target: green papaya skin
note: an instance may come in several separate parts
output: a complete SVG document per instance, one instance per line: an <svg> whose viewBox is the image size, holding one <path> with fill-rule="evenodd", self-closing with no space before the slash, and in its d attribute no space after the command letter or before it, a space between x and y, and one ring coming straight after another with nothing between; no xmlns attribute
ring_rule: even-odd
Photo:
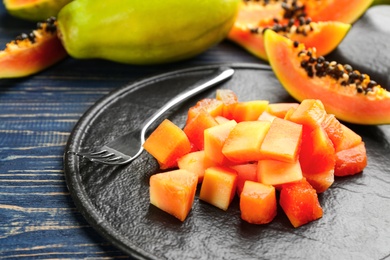
<svg viewBox="0 0 390 260"><path fill-rule="evenodd" d="M13 0L3 0L6 9L9 14L15 17L26 20L33 21L37 22L45 20L50 17L57 16L59 11L67 4L73 0L31 0L27 1Z"/></svg>
<svg viewBox="0 0 390 260"><path fill-rule="evenodd" d="M58 23L59 35L67 52L73 57L78 59L89 58L99 58L127 64L157 64L177 61L189 58L201 53L224 39L232 26L236 17L241 0L187 0L183 1L171 0L150 0L146 1L140 0L77 0L64 7L58 15Z"/></svg>

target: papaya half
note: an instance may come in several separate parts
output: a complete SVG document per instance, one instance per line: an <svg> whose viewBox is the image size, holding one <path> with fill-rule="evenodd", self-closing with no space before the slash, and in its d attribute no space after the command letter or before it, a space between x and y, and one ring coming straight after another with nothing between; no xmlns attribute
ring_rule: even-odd
<svg viewBox="0 0 390 260"><path fill-rule="evenodd" d="M3 0L6 9L8 13L18 18L33 21L43 21L53 16L57 16L58 12L67 4L73 0Z"/></svg>
<svg viewBox="0 0 390 260"><path fill-rule="evenodd" d="M18 36L12 41L6 44L5 49L0 51L0 78L8 78L28 76L49 67L63 59L68 55L57 35L56 18L49 18L44 22L40 22L37 24L37 28L28 34L24 33Z"/></svg>
<svg viewBox="0 0 390 260"><path fill-rule="evenodd" d="M289 94L299 101L306 99L318 99L322 101L327 112L334 115L339 119L347 122L359 124L390 124L390 94L387 90L370 78L370 76L353 69L351 65L338 63L334 61L328 61L322 56L317 56L315 48L306 48L304 44L293 41L270 30L266 30L264 36L265 49L271 66L276 76Z"/></svg>
<svg viewBox="0 0 390 260"><path fill-rule="evenodd" d="M237 44L256 56L267 61L267 57L264 48L264 39L263 34L265 30L270 29L289 38L303 43L308 47L316 47L318 54L323 56L328 54L337 47L347 34L351 27L350 24L337 21L333 21L313 22L311 17L308 16L305 11L305 4L296 1L246 1L241 3L239 13L233 27L228 34L228 39Z"/></svg>

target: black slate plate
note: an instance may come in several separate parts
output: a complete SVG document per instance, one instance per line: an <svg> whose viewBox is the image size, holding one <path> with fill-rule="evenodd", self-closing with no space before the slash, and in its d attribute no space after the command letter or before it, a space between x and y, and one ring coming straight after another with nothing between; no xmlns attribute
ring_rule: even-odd
<svg viewBox="0 0 390 260"><path fill-rule="evenodd" d="M193 209L183 223L149 204L148 178L158 170L155 160L145 152L130 165L117 167L95 164L65 153L64 162L66 180L71 194L77 206L91 225L116 246L135 258L156 259L383 259L390 256L390 171L389 166L390 142L390 126L357 126L349 125L362 136L366 144L369 164L362 174L350 177L337 178L333 186L319 197L324 210L324 216L320 219L296 229L290 223L280 208L278 215L272 223L263 226L251 225L241 220L239 210L237 197L232 203L229 209L225 212L195 198ZM139 125L159 107L199 78L211 72L217 66L207 66L171 72L142 80L115 91L98 102L86 112L74 129L67 144L66 151L76 151L82 148L95 147L105 143ZM219 87L232 89L237 93L241 101L260 99L266 99L272 102L292 101L269 69L265 70L249 64L229 64L237 70L232 79ZM215 96L215 88L188 102L177 110L168 115L173 122L183 126L188 108L201 98Z"/></svg>

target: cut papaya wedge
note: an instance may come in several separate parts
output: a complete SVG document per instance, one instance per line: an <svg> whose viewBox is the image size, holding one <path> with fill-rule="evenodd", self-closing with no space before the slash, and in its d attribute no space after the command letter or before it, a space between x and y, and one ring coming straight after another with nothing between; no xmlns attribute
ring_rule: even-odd
<svg viewBox="0 0 390 260"><path fill-rule="evenodd" d="M263 34L264 30L270 29L295 41L303 43L309 47L316 47L318 54L323 56L328 54L336 48L344 38L352 26L349 24L333 21L314 23L316 22L311 22L300 25L298 19L293 23L290 21L283 23L272 21L269 25L257 26L255 27L242 24L238 19L229 33L228 38L242 47L254 55L264 60L268 60L264 47L264 38Z"/></svg>
<svg viewBox="0 0 390 260"><path fill-rule="evenodd" d="M49 67L63 59L68 55L56 33L57 30L55 18L50 18L45 22L37 24L37 29L28 34L22 34L16 37L16 39L6 45L6 48L0 52L0 78L8 78L28 76L41 71Z"/></svg>
<svg viewBox="0 0 390 260"><path fill-rule="evenodd" d="M334 61L330 62L321 56L317 56L315 49L305 48L304 44L296 44L295 42L280 35L271 30L267 30L264 35L265 48L269 59L269 62L276 76L289 94L299 101L306 99L317 99L321 100L325 107L327 113L334 114L337 118L347 122L359 124L386 124L390 123L390 93L384 88L371 79L368 75L355 70L349 65L343 65Z"/></svg>

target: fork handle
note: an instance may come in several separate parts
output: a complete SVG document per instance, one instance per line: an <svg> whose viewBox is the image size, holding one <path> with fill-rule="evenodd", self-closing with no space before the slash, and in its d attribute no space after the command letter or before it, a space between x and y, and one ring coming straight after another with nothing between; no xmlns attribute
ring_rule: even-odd
<svg viewBox="0 0 390 260"><path fill-rule="evenodd" d="M220 67L216 72L211 75L211 79L200 85L190 90L180 94L167 103L152 115L147 121L144 125L141 130L141 139L142 145L145 141L145 137L147 129L158 119L167 111L178 104L183 102L205 90L232 77L234 73L234 69L226 67Z"/></svg>

